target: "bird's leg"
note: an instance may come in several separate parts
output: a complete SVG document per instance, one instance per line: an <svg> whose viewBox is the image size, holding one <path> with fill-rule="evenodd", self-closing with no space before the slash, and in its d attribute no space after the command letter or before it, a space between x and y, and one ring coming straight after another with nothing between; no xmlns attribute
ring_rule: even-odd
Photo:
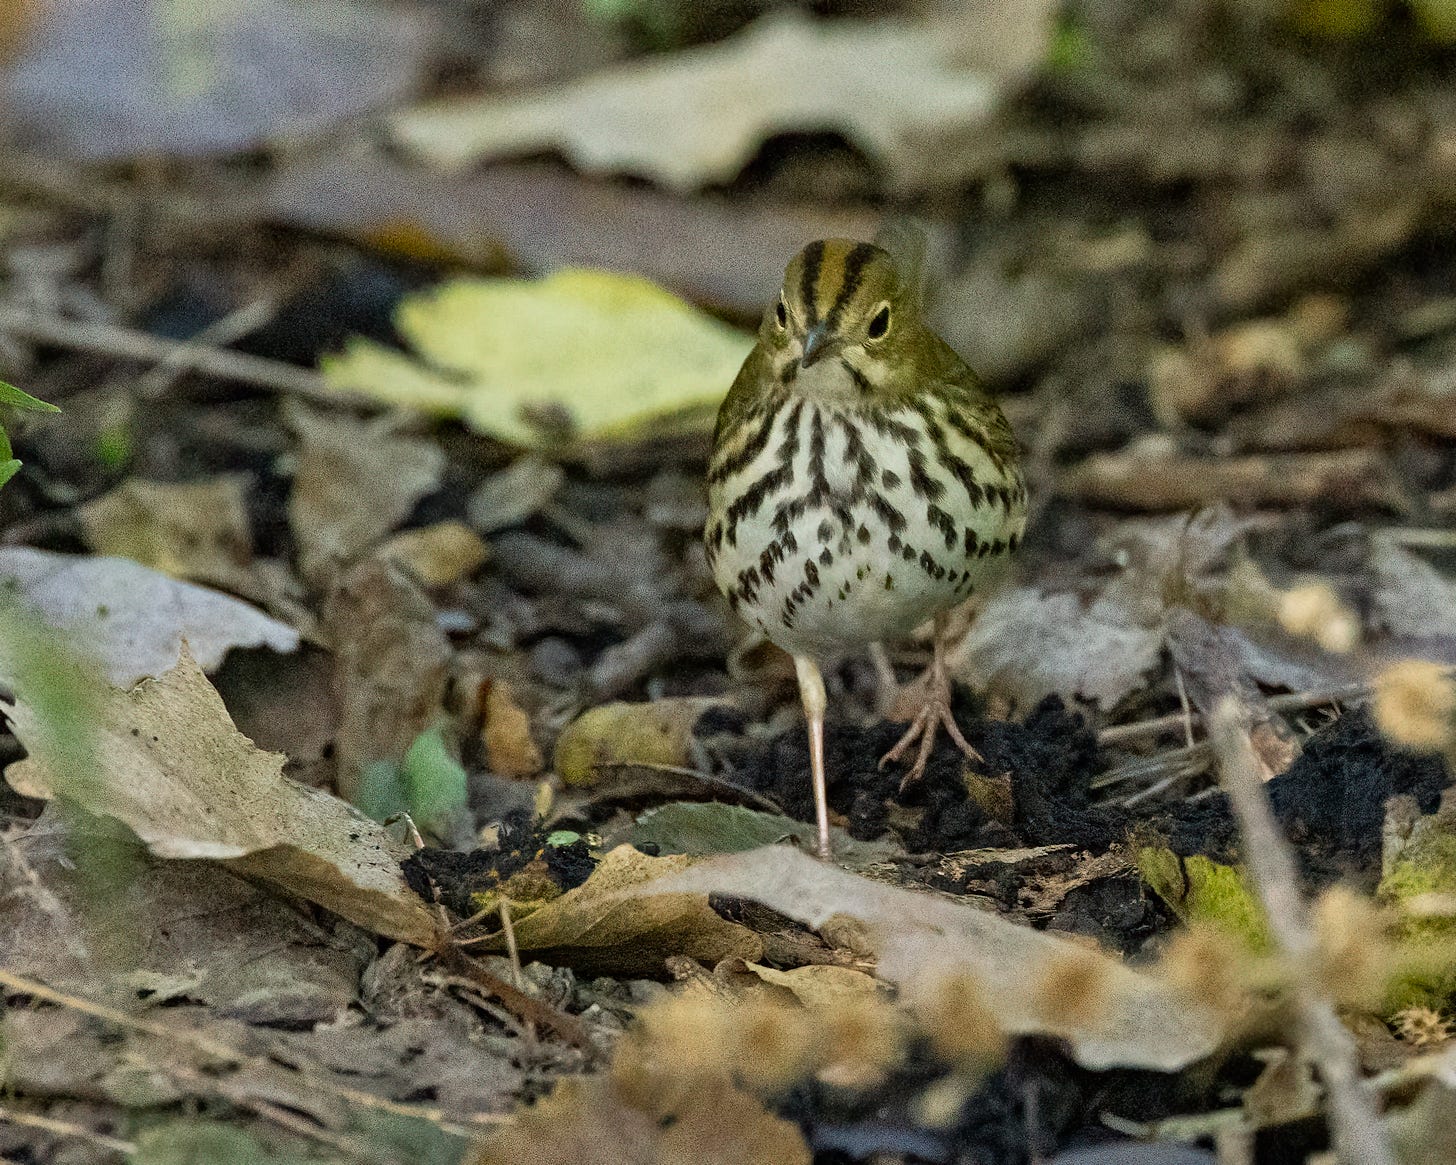
<svg viewBox="0 0 1456 1165"><path fill-rule="evenodd" d="M902 780L900 788L902 792L922 776L931 754L938 729L943 726L954 742L968 758L977 761L984 759L965 738L955 721L951 709L951 687L945 661L944 636L948 619L945 614L937 614L935 621L932 663L926 674L921 706L910 726L898 742L879 761L881 768L897 760L918 740L919 748L915 762Z"/></svg>
<svg viewBox="0 0 1456 1165"><path fill-rule="evenodd" d="M877 715L883 718L889 717L896 704L900 694L900 686L887 650L881 642L874 642L869 645L868 654L875 673L876 690L875 708Z"/></svg>
<svg viewBox="0 0 1456 1165"><path fill-rule="evenodd" d="M825 687L821 673L814 659L797 654L794 659L800 692L808 727L810 750L812 788L815 807L817 832L817 854L823 860L831 860L824 749L824 725L827 703Z"/></svg>

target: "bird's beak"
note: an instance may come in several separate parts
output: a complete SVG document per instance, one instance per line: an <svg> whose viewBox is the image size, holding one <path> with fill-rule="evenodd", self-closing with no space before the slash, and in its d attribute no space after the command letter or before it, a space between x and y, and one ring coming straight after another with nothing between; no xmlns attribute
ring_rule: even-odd
<svg viewBox="0 0 1456 1165"><path fill-rule="evenodd" d="M829 341L830 336L826 322L820 322L812 327L805 335L799 364L801 368L807 369L828 353L831 346Z"/></svg>

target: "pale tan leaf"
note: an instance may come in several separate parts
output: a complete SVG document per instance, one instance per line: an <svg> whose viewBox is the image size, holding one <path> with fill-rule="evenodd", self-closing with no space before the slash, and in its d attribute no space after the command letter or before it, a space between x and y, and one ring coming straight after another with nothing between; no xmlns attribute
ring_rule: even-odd
<svg viewBox="0 0 1456 1165"><path fill-rule="evenodd" d="M297 649L300 637L294 629L239 600L204 587L176 580L125 558L65 555L23 547L0 547L0 577L37 610L46 623L60 631L100 661L111 684L125 687L143 678L162 675L178 663L183 643L205 670L216 668L231 648L265 646L284 653Z"/></svg>
<svg viewBox="0 0 1456 1165"><path fill-rule="evenodd" d="M113 490L81 506L77 512L89 543L99 554L129 558L170 575L247 594L254 587L246 566L251 556L251 533L245 494L248 478L234 473L180 484L129 479Z"/></svg>
<svg viewBox="0 0 1456 1165"><path fill-rule="evenodd" d="M988 118L1003 88L1003 72L1019 72L1020 64L1003 55L992 68L969 69L958 58L959 46L936 27L905 21L815 21L785 12L763 19L725 42L631 63L548 91L471 99L405 111L392 117L391 128L397 141L441 166L459 169L485 159L558 149L582 170L637 174L680 192L731 180L770 135L794 131L841 133L878 163L892 183L902 188L917 186L945 170L947 151ZM1047 11L1043 3L1017 3L1011 7Z"/></svg>
<svg viewBox="0 0 1456 1165"><path fill-rule="evenodd" d="M629 892L686 870L690 860L682 856L650 857L627 845L611 850L585 883L552 900L514 924L519 948L546 962L567 962L580 974L649 975L662 973L665 958L678 955L712 965L725 958L741 958L749 962L763 958L763 942L753 931L720 917L701 894L691 892L640 897ZM505 942L502 934L484 949L505 951Z"/></svg>
<svg viewBox="0 0 1456 1165"><path fill-rule="evenodd" d="M876 955L878 976L897 985L910 1006L931 1006L945 984L958 976L972 979L1001 1028L1011 1034L1052 1034L1066 1039L1076 1059L1087 1068L1136 1067L1170 1072L1210 1054L1218 1044L1221 1024L1212 1013L1158 981L1130 969L1118 959L947 898L888 886L844 871L786 847L769 847L714 859L628 891L634 900L649 901L655 894L720 893L750 897L809 926L819 927L836 915L848 915L865 923ZM1087 987L1085 1006L1066 998L1065 984L1074 981Z"/></svg>
<svg viewBox="0 0 1456 1165"><path fill-rule="evenodd" d="M827 1010L853 1006L880 998L885 989L874 977L862 971L832 964L815 964L784 970L754 963L746 963L747 969L764 983L788 990L800 1004L807 1008Z"/></svg>

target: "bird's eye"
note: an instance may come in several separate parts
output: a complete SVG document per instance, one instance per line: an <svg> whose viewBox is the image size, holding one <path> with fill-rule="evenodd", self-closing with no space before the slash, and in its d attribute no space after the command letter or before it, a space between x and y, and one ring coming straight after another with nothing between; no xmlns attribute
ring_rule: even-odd
<svg viewBox="0 0 1456 1165"><path fill-rule="evenodd" d="M876 313L869 322L867 329L868 338L877 340L885 336L890 326L891 313L889 304L884 304Z"/></svg>
<svg viewBox="0 0 1456 1165"><path fill-rule="evenodd" d="M781 330L787 326L787 309L784 301L781 297L776 305L775 312L778 326Z"/></svg>

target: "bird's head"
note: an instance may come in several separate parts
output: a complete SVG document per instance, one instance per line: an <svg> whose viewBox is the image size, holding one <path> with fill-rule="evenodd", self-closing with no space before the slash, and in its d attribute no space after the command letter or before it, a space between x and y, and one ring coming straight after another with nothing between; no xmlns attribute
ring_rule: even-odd
<svg viewBox="0 0 1456 1165"><path fill-rule="evenodd" d="M849 393L873 394L887 384L891 370L904 364L903 357L921 329L914 297L904 283L890 254L874 244L836 238L809 243L788 265L781 293L766 313L759 338L770 353L778 380L787 385L800 382L800 388L838 386Z"/></svg>

